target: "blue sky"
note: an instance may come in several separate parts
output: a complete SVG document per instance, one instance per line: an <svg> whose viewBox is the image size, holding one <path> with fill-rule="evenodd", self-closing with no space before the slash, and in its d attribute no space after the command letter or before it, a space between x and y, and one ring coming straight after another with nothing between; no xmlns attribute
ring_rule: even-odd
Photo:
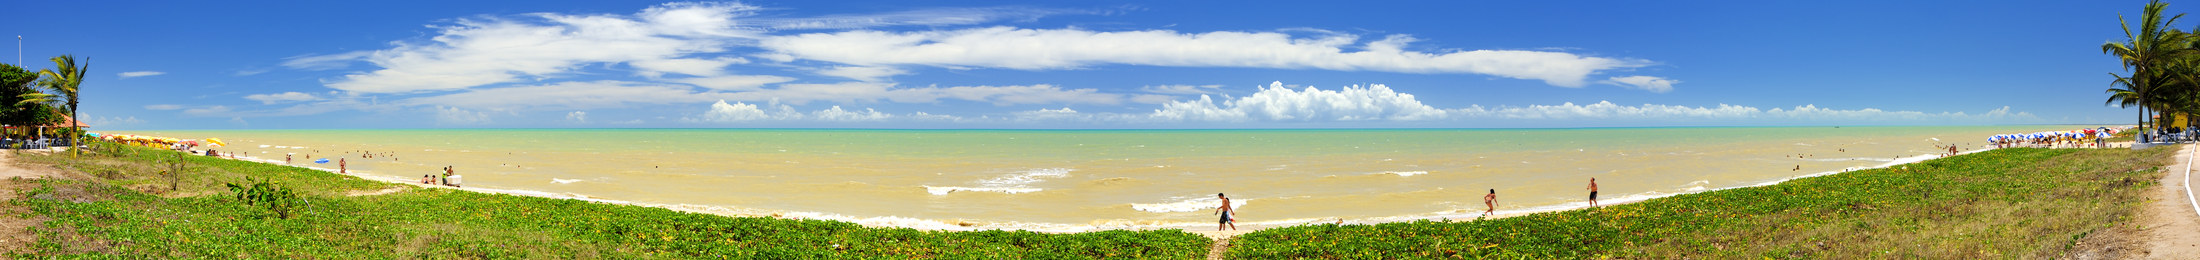
<svg viewBox="0 0 2200 260"><path fill-rule="evenodd" d="M2102 105L2110 73L2121 68L2097 46L2121 38L2116 15L2135 15L2144 1L2007 1L1988 4L1932 1L1620 1L1236 2L1202 1L1110 2L1064 1L773 1L673 3L641 1L234 1L210 4L157 1L35 1L12 4L5 33L23 36L23 55L30 68L50 68L48 57L69 53L89 60L92 77L83 84L85 121L105 129L578 127L1071 128L1233 128L1530 127L2130 123L2136 112ZM2171 13L2200 7L2172 3Z"/></svg>

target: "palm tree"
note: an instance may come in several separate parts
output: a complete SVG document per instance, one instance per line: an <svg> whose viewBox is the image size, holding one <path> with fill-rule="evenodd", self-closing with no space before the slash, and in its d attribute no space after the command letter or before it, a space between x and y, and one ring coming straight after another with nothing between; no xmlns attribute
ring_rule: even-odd
<svg viewBox="0 0 2200 260"><path fill-rule="evenodd" d="M2122 88L2112 88L2108 91L2111 95L2110 103L2127 102L2126 107L2133 105L2140 107L2139 124L2146 125L2147 109L2164 97L2157 97L2169 83L2164 71L2155 68L2190 53L2190 35L2171 31L2170 26L2184 14L2164 18L2162 12L2168 4L2155 0L2143 7L2140 28L2134 31L2129 22L2119 14L2119 20L2128 39L2124 42L2109 42L2102 45L2103 53L2117 56L2131 73L2129 77L2119 75L2112 84Z"/></svg>
<svg viewBox="0 0 2200 260"><path fill-rule="evenodd" d="M61 55L51 59L56 65L56 69L44 69L38 73L45 78L38 84L50 93L23 94L24 103L62 103L61 108L67 111L72 121L78 116L79 87L83 80L88 67L88 62L83 65L78 65L74 57L69 55ZM78 137L82 133L81 129L77 129L68 137L70 145L77 145ZM71 147L72 157L81 152ZM73 122L65 122L72 128L76 128L77 123Z"/></svg>

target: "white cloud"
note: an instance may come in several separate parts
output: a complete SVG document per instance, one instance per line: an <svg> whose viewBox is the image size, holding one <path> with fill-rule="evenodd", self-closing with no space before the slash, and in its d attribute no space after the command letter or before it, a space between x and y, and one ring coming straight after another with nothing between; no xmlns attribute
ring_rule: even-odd
<svg viewBox="0 0 2200 260"><path fill-rule="evenodd" d="M444 107L438 106L434 110L438 124L465 125L474 125L485 124L491 122L490 117L485 113L470 111L454 107Z"/></svg>
<svg viewBox="0 0 2200 260"><path fill-rule="evenodd" d="M666 59L631 61L629 64L639 69L635 74L646 77L659 77L666 73L675 73L698 76L717 76L723 74L722 69L728 65L748 63L746 59L736 57L732 58L708 59Z"/></svg>
<svg viewBox="0 0 2200 260"><path fill-rule="evenodd" d="M1187 95L1206 94L1214 94L1221 93L1220 89L1223 85L1159 85L1157 86L1144 86L1139 89L1145 92L1163 94Z"/></svg>
<svg viewBox="0 0 2200 260"><path fill-rule="evenodd" d="M133 116L123 117L107 117L95 116L87 114L82 116L87 119L81 121L95 128L110 129L115 129L118 127L125 127L141 125L146 122Z"/></svg>
<svg viewBox="0 0 2200 260"><path fill-rule="evenodd" d="M1487 108L1479 106L1450 110L1451 114L1457 119L1504 119L1571 120L1585 119L1650 121L1669 120L1690 120L1755 124L1786 123L1877 123L1904 122L1951 123L2006 123L2038 121L2038 116L2024 112L2011 112L2007 106L1977 115L1960 112L1933 113L1914 111L1891 111L1869 108L1850 110L1831 109L1808 105L1786 108L1761 109L1754 107L1723 104L1707 107L1695 107L1648 104L1636 106L1619 105L1606 101L1584 105L1578 105L1570 102L1558 105L1535 105L1520 107L1507 107Z"/></svg>
<svg viewBox="0 0 2200 260"><path fill-rule="evenodd" d="M142 107L148 110L177 110L185 108L181 105L169 104L154 104L152 105L146 105Z"/></svg>
<svg viewBox="0 0 2200 260"><path fill-rule="evenodd" d="M566 120L570 122L577 123L587 123L586 112L584 111L574 111L566 114Z"/></svg>
<svg viewBox="0 0 2200 260"><path fill-rule="evenodd" d="M685 120L689 122L708 122L719 123L749 121L768 119L772 117L753 104L739 103L729 104L723 100L720 100L715 103L702 115L695 117L691 117Z"/></svg>
<svg viewBox="0 0 2200 260"><path fill-rule="evenodd" d="M1084 119L1089 118L1070 108L1065 107L1061 109L1041 109L1030 111L1023 111L1012 113L1015 119L1021 121L1039 121L1054 120L1077 119Z"/></svg>
<svg viewBox="0 0 2200 260"><path fill-rule="evenodd" d="M1657 93L1665 93L1672 90L1672 85L1680 83L1680 81L1651 76L1626 76L1624 77L1613 77L1600 83L1611 84L1633 89L1639 89Z"/></svg>
<svg viewBox="0 0 2200 260"><path fill-rule="evenodd" d="M1295 91L1278 82L1274 83L1254 94L1218 103L1209 96L1203 94L1199 100L1166 103L1148 116L1154 119L1176 121L1237 121L1256 120L1279 121L1344 121L1367 120L1418 120L1439 119L1446 116L1446 112L1421 103L1413 95L1396 92L1384 85L1378 84L1365 87L1353 86L1334 91L1329 91L1308 87L1303 91Z"/></svg>
<svg viewBox="0 0 2200 260"><path fill-rule="evenodd" d="M1050 15L1061 14L1089 14L1101 12L1090 11L1012 7L997 7L993 8L936 8L876 14L848 15L836 15L806 18L776 18L754 19L754 23L773 29L786 30L815 29L851 29L890 26L933 26L966 25L1002 20L1030 20Z"/></svg>
<svg viewBox="0 0 2200 260"><path fill-rule="evenodd" d="M775 100L771 101L767 106L761 106L742 102L728 103L724 100L719 100L701 115L684 118L682 121L693 123L726 123L771 120L810 120L843 122L866 121L882 121L895 118L896 116L867 108L861 111L849 110L836 106L806 114L797 111L790 106L782 104ZM913 115L916 119L931 120L953 120L958 118L951 116L933 115L920 112ZM766 112L767 107L775 112Z"/></svg>
<svg viewBox="0 0 2200 260"><path fill-rule="evenodd" d="M166 72L154 71L133 71L131 72L124 72L117 74L122 78L130 78L150 76L162 75Z"/></svg>
<svg viewBox="0 0 2200 260"><path fill-rule="evenodd" d="M306 70L328 70L339 69L347 67L352 63L375 53L372 51L353 51L343 53L320 55L306 55L287 58L281 65L288 68Z"/></svg>
<svg viewBox="0 0 2200 260"><path fill-rule="evenodd" d="M369 93L405 93L462 89L476 86L556 77L576 69L582 64L627 62L652 73L669 72L705 76L716 75L701 69L732 63L730 59L708 60L682 58L691 54L723 51L736 38L753 37L754 31L736 26L733 18L753 12L758 7L729 3L673 3L650 8L634 16L538 14L512 18L457 19L453 25L439 26L440 32L428 42L418 43L397 42L394 48L376 51L356 58L379 66L379 70L350 74L326 84L330 87L346 91ZM313 56L293 59L287 64L320 64L352 57Z"/></svg>
<svg viewBox="0 0 2200 260"><path fill-rule="evenodd" d="M264 104L270 104L294 102L318 100L319 98L311 94L298 92L286 92L275 94L258 94L248 95L243 98L258 101Z"/></svg>
<svg viewBox="0 0 2200 260"><path fill-rule="evenodd" d="M861 81L874 82L882 81L887 77L909 73L907 71L891 67L883 66L834 66L836 67L825 68L817 70L817 74L822 75L852 79Z"/></svg>
<svg viewBox="0 0 2200 260"><path fill-rule="evenodd" d="M991 103L999 105L1036 104L1119 104L1124 98L1121 94L1099 93L1097 89L1065 89L1058 86L1044 84L1036 85L1014 86L899 87L890 83L860 82L844 82L827 84L782 84L773 89L722 94L728 99L754 101L778 99L798 105L813 101L834 101L844 103L883 100L902 103L934 103L946 99Z"/></svg>
<svg viewBox="0 0 2200 260"><path fill-rule="evenodd" d="M186 108L182 110L182 113L188 115L210 117L226 116L230 114L231 109L225 106L217 105L213 106L210 106L194 108Z"/></svg>
<svg viewBox="0 0 2200 260"><path fill-rule="evenodd" d="M756 90L765 85L793 81L795 78L765 75L733 75L731 76L722 76L674 79L670 81L689 84L716 90L729 91Z"/></svg>
<svg viewBox="0 0 2200 260"><path fill-rule="evenodd" d="M867 108L862 111L856 111L844 110L839 106L833 106L828 109L816 111L810 114L814 119L822 121L839 121L843 122L854 121L881 121L893 117L892 115L879 112L875 110Z"/></svg>
<svg viewBox="0 0 2200 260"><path fill-rule="evenodd" d="M471 90L453 94L406 99L395 102L401 105L428 105L493 110L563 110L609 108L621 107L631 104L656 104L693 102L707 100L705 96L697 95L691 87L615 81L595 81L591 82L562 82L549 85L508 87Z"/></svg>
<svg viewBox="0 0 2200 260"><path fill-rule="evenodd" d="M1459 73L1480 74L1519 79L1541 80L1555 86L1582 87L1588 75L1607 70L1648 66L1654 63L1645 60L1590 57L1560 52L1512 50L1479 50L1432 53L1405 50L1406 45L1417 40L1401 33L1361 44L1356 35L1329 33L1313 37L1298 37L1278 32L1230 32L1182 33L1165 30L1103 32L1078 29L1024 29L1007 26L943 31L889 32L867 30L768 37L759 41L760 46L791 59L817 60L862 66L921 65L945 67L983 67L1031 70L1079 68L1099 64L1115 64L1183 67L1231 67L1448 74Z"/></svg>

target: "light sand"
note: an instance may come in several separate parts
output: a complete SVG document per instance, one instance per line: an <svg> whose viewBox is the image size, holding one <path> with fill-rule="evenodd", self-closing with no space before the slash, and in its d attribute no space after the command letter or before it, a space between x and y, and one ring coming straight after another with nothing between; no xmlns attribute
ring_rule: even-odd
<svg viewBox="0 0 2200 260"><path fill-rule="evenodd" d="M2174 157L2175 161L2166 171L2161 181L2162 185L2155 185L2148 195L2149 199L2142 208L2137 221L2144 233L2141 239L2143 253L2139 256L2148 259L2189 259L2200 258L2200 213L2196 213L2187 193L2193 192L2191 184L2188 180L2193 172L2191 163L2197 147L2189 144L2182 146L2182 150Z"/></svg>

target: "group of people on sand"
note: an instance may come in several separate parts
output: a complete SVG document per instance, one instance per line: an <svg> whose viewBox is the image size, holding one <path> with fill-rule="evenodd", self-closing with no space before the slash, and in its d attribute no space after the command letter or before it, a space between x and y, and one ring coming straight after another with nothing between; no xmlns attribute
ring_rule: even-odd
<svg viewBox="0 0 2200 260"><path fill-rule="evenodd" d="M447 166L442 168L444 172L439 180L439 178L432 174L423 176L420 181L421 184L436 184L453 187L462 187L462 176L455 174L454 166Z"/></svg>
<svg viewBox="0 0 2200 260"><path fill-rule="evenodd" d="M1237 230L1234 224L1236 215L1230 199L1223 193L1218 193L1217 198L1221 200L1221 205L1216 208L1213 213L1220 216L1217 230ZM1494 209L1498 206L1497 195L1495 189L1490 189L1488 194L1484 195L1483 199L1487 209L1483 212L1482 216L1494 215ZM1599 207L1597 199L1599 188L1595 178L1591 177L1586 188L1588 192L1588 202L1590 207ZM1343 223L1340 218L1339 223Z"/></svg>
<svg viewBox="0 0 2200 260"><path fill-rule="evenodd" d="M2047 148L2064 147L2083 147L2102 148L2107 146L2105 139L2121 131L2104 127L2064 131L2054 131L2019 134L2004 134L1987 137L1987 142L1998 148L2029 147Z"/></svg>

